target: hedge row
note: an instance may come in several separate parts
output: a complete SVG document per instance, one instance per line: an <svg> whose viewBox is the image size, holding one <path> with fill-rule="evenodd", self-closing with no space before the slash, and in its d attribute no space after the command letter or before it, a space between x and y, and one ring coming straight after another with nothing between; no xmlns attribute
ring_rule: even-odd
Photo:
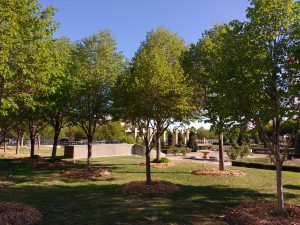
<svg viewBox="0 0 300 225"><path fill-rule="evenodd" d="M236 161L232 161L232 166L241 167L254 168L259 169L276 170L276 166L273 164L260 163L256 162L250 162L240 161L234 160ZM300 172L300 167L298 166L287 165L283 165L282 169L283 171Z"/></svg>

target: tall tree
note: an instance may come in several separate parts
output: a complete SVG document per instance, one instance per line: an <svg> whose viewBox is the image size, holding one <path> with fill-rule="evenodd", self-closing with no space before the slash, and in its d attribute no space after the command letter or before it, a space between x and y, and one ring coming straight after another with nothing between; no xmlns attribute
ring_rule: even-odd
<svg viewBox="0 0 300 225"><path fill-rule="evenodd" d="M224 171L224 157L223 138L223 134L227 127L230 126L233 120L230 112L227 107L228 103L227 98L229 97L223 94L224 84L222 81L225 72L224 67L225 58L229 56L223 53L223 47L226 43L224 41L224 36L226 35L228 27L225 25L217 25L205 33L203 37L196 45L192 44L188 52L184 56L182 62L184 66L185 72L189 79L190 86L194 91L194 103L200 111L199 115L201 119L212 124L212 128L219 137L219 169Z"/></svg>
<svg viewBox="0 0 300 225"><path fill-rule="evenodd" d="M52 91L44 94L44 96L40 97L42 103L43 109L43 115L46 121L50 124L54 131L53 143L52 154L52 158L56 157L57 147L58 143L58 139L62 128L66 127L70 123L71 117L71 111L73 106L72 101L72 92L71 94L72 82L73 80L70 72L71 62L71 55L73 47L69 39L62 37L60 39L56 40L53 46L52 54L53 58L53 68L51 72L51 77L48 82L49 86L53 87Z"/></svg>
<svg viewBox="0 0 300 225"><path fill-rule="evenodd" d="M147 184L151 184L150 157L150 151L155 145L151 144L155 135L155 140L158 141L170 124L181 120L188 115L190 109L189 102L189 91L186 86L183 71L179 59L186 48L182 39L165 28L161 27L146 34L146 40L142 42L131 63L125 74L119 77L118 84L115 89L115 103L124 120L128 120L134 123L139 129L146 147L146 177Z"/></svg>
<svg viewBox="0 0 300 225"><path fill-rule="evenodd" d="M84 39L76 44L74 52L74 62L72 72L74 79L72 93L74 96L75 107L74 108L73 115L78 125L83 129L87 136L88 142L88 151L87 168L91 170L92 144L97 125L105 123L111 113L111 89L115 82L117 76L124 68L123 55L117 51L116 43L109 31L101 31L101 32Z"/></svg>

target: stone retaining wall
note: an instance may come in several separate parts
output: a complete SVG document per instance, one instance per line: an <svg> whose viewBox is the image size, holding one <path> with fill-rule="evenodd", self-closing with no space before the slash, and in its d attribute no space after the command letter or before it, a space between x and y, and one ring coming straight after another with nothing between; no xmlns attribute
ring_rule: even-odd
<svg viewBox="0 0 300 225"><path fill-rule="evenodd" d="M145 148L144 146L135 144L136 145L130 144L95 144L92 148L92 158L102 157L117 156L130 156L132 155L145 156ZM66 158L77 159L82 159L87 158L87 146L85 145L76 145L72 146L65 146L64 151L64 157ZM150 157L155 158L156 156L156 150L152 150L150 154ZM162 158L166 154L162 153L161 153Z"/></svg>

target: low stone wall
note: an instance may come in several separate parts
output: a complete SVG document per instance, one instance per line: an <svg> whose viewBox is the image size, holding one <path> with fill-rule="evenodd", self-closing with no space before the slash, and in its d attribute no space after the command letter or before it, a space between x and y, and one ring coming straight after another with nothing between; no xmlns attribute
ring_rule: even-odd
<svg viewBox="0 0 300 225"><path fill-rule="evenodd" d="M117 156L130 156L132 155L145 156L145 147L141 145L125 144L95 144L92 148L92 158L102 157ZM87 158L87 146L85 145L76 145L72 146L65 146L64 151L64 157L67 158L78 159L82 159ZM150 154L150 157L155 158L156 156L156 150L152 150ZM162 158L166 154L162 153L161 153Z"/></svg>

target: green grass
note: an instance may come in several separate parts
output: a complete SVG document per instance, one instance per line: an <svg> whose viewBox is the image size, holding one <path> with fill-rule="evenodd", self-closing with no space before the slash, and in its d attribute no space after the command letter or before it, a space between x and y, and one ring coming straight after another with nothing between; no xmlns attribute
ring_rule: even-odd
<svg viewBox="0 0 300 225"><path fill-rule="evenodd" d="M265 157L249 158L244 159L240 160L237 161L249 162L258 163L270 164L274 164L275 163L271 162L271 160L269 156L263 156ZM285 162L284 161L283 165L292 165L298 167L300 167L300 164L289 164Z"/></svg>
<svg viewBox="0 0 300 225"><path fill-rule="evenodd" d="M112 179L96 181L82 181L66 180L59 175L60 169L37 169L27 164L20 163L15 159L0 159L0 180L9 174L13 175L13 180L16 184L7 188L2 188L0 192L0 201L15 201L25 203L37 208L43 213L44 217L39 225L71 225L124 224L198 224L210 221L206 224L227 224L221 220L226 208L233 206L244 200L253 200L261 198L275 198L276 185L275 180L275 171L243 168L235 168L247 173L246 177L234 177L230 178L220 177L199 177L189 174L195 169L203 167L203 164L177 162L175 167L169 168L164 170L152 169L152 175L154 179L160 179L175 182L182 190L177 193L152 196L138 195L126 195L122 190L122 186L129 181L145 179L145 168L140 167L135 164L145 161L140 157L112 157L108 158L101 158L94 160L94 166L106 166L114 175ZM300 173L283 172L285 199L300 204ZM86 162L81 162L75 167L84 167Z"/></svg>

